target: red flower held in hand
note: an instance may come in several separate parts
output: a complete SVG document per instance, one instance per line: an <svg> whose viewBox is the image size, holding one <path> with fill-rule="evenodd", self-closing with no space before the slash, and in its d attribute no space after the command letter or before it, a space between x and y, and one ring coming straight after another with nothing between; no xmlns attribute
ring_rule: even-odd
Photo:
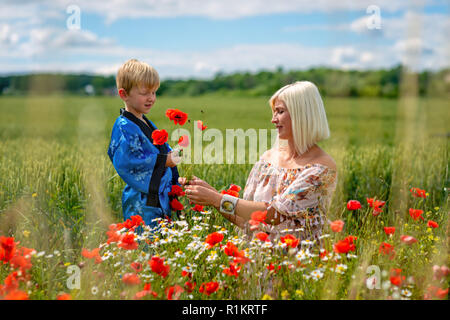
<svg viewBox="0 0 450 320"><path fill-rule="evenodd" d="M154 146L155 145L163 145L168 139L168 135L167 131L163 129L161 130L157 130L159 129L152 131L152 137Z"/></svg>
<svg viewBox="0 0 450 320"><path fill-rule="evenodd" d="M439 224L432 220L429 220L427 224L428 227L434 228L438 228L439 226Z"/></svg>
<svg viewBox="0 0 450 320"><path fill-rule="evenodd" d="M172 185L171 191L167 194L170 196L184 196L185 194L185 193L182 188L178 185Z"/></svg>
<svg viewBox="0 0 450 320"><path fill-rule="evenodd" d="M266 219L267 211L254 211L251 215L251 219L249 222L251 225L255 227L259 225L260 223L267 224L265 221Z"/></svg>
<svg viewBox="0 0 450 320"><path fill-rule="evenodd" d="M221 242L224 239L224 235L222 233L216 232L212 232L214 233L209 234L206 238L205 242L209 244L211 248L216 245L216 244Z"/></svg>
<svg viewBox="0 0 450 320"><path fill-rule="evenodd" d="M407 235L402 235L400 238L401 241L407 244L412 244L417 242L417 241L414 237Z"/></svg>
<svg viewBox="0 0 450 320"><path fill-rule="evenodd" d="M197 126L199 130L204 131L207 127L208 126L204 126L202 121L200 120L197 121Z"/></svg>
<svg viewBox="0 0 450 320"><path fill-rule="evenodd" d="M416 197L426 198L427 197L426 195L426 191L418 188L411 188L410 191L413 196Z"/></svg>
<svg viewBox="0 0 450 320"><path fill-rule="evenodd" d="M174 211L180 211L184 209L184 206L176 199L172 199L170 202L171 209Z"/></svg>
<svg viewBox="0 0 450 320"><path fill-rule="evenodd" d="M189 139L187 135L184 135L180 137L178 143L180 146L185 148L186 147L189 145Z"/></svg>
<svg viewBox="0 0 450 320"><path fill-rule="evenodd" d="M168 274L170 270L170 266L168 265L164 265L164 259L157 256L153 256L149 262L148 262L151 268L154 273L158 274L164 278L167 277Z"/></svg>
<svg viewBox="0 0 450 320"><path fill-rule="evenodd" d="M181 125L181 126L185 124L188 118L188 115L185 113L177 109L167 109L166 111L166 115L172 122L173 120L175 125L177 124Z"/></svg>
<svg viewBox="0 0 450 320"><path fill-rule="evenodd" d="M410 208L409 210L409 214L415 221L419 219L419 218L423 220L424 220L423 216L422 218L423 210L418 209L414 209Z"/></svg>
<svg viewBox="0 0 450 320"><path fill-rule="evenodd" d="M285 243L288 247L295 248L297 247L299 243L299 239L298 239L294 236L290 234L288 234L288 235L280 237L280 241L283 243Z"/></svg>
<svg viewBox="0 0 450 320"><path fill-rule="evenodd" d="M341 232L343 229L344 225L344 221L340 220L337 220L330 223L331 230L334 232Z"/></svg>
<svg viewBox="0 0 450 320"><path fill-rule="evenodd" d="M199 293L203 293L209 296L211 294L215 292L219 289L219 283L217 282L211 281L213 282L203 283L202 283L199 289Z"/></svg>
<svg viewBox="0 0 450 320"><path fill-rule="evenodd" d="M361 203L359 201L355 200L349 200L347 204L347 209L351 211L357 210L361 208Z"/></svg>
<svg viewBox="0 0 450 320"><path fill-rule="evenodd" d="M391 235L395 233L395 227L384 227L384 231L386 234L387 235Z"/></svg>

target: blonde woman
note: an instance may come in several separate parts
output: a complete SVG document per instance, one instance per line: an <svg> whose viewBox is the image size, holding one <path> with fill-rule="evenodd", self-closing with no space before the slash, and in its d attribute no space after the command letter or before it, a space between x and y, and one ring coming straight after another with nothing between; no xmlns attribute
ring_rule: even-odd
<svg viewBox="0 0 450 320"><path fill-rule="evenodd" d="M274 240L287 232L294 235L305 243L319 241L326 218L326 212L337 181L337 171L334 159L316 144L320 141L326 139L330 136L325 110L319 91L313 83L306 81L299 81L281 88L271 97L270 104L273 114L271 122L275 125L278 131L278 136L274 147L264 153L251 171L247 181L242 199L221 194L207 183L199 178L193 178L185 188L187 197L195 204L214 206L224 217L246 231L250 236L252 231L249 222L254 211L267 211L265 224L260 224L258 230L269 234L269 239ZM187 180L180 177L179 182L183 185Z"/></svg>

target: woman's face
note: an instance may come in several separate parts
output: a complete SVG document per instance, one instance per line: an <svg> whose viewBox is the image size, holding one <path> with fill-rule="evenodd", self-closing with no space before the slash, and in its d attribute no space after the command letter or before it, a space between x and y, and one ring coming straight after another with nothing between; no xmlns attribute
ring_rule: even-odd
<svg viewBox="0 0 450 320"><path fill-rule="evenodd" d="M273 117L271 122L274 123L278 131L278 135L279 139L285 139L287 140L292 138L292 127L291 118L286 106L282 100L276 98L274 105Z"/></svg>

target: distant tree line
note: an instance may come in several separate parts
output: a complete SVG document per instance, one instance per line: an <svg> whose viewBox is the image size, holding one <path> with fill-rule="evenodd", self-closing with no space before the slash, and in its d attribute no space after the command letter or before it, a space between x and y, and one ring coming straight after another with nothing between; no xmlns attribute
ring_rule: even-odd
<svg viewBox="0 0 450 320"><path fill-rule="evenodd" d="M399 65L390 69L364 71L331 69L322 67L299 71L292 70L286 71L280 68L274 71L260 71L255 73L239 72L230 74L218 73L211 79L167 80L162 81L157 95L178 96L184 95L193 96L211 93L229 93L238 95L257 96L269 96L282 86L300 80L307 80L317 84L323 96L346 97L383 97L394 98L398 97L401 89L402 79L405 74L403 67ZM86 95L116 95L115 76L109 76L78 74L51 74L43 73L39 74L12 75L0 77L0 94L5 95L41 94L63 93ZM417 90L421 96L443 96L448 97L450 92L450 69L444 69L436 72L424 71L417 74Z"/></svg>

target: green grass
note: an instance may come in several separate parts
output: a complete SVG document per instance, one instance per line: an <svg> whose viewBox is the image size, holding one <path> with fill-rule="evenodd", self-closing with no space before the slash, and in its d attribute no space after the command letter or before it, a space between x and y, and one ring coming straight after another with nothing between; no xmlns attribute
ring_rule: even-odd
<svg viewBox="0 0 450 320"><path fill-rule="evenodd" d="M0 235L13 235L24 246L47 252L61 251L63 256L60 261L40 267L48 271L33 275L43 289L32 296L37 299L54 298L65 282L65 268L59 269L55 266L60 262L78 263L81 259L80 252L82 247L93 248L105 239L104 232L110 223L122 221L121 208L121 195L124 184L116 174L106 154L112 126L122 105L118 98L102 97L89 98L65 96L39 97L0 97ZM346 222L345 233L355 235L364 240L359 248L359 260L350 262L358 280L357 265L382 263L377 251L384 234L380 225L395 225L401 230L425 239L429 234L404 225L409 221L408 208L419 208L427 212L427 217L439 223L440 227L432 232L442 240L422 247L415 252L397 252L403 261L383 261L386 265L411 270L420 257L420 271L423 277L433 263L448 263L445 239L448 222L448 208L449 166L448 124L450 120L447 101L436 99L406 100L330 98L324 101L332 137L318 144L335 159L338 167L338 184L328 214L330 220L341 219ZM171 132L175 127L164 115L166 108L177 108L188 113L191 121L183 127L193 133L194 120L201 119L208 128L220 129L224 136L225 129L273 129L268 98L243 98L212 95L201 97L159 98L148 116L159 128ZM253 164L190 165L194 173L220 190L233 183L244 187ZM296 298L359 297L351 292L355 280L348 277L336 286L337 297L317 287L314 292L299 280L287 273L281 278L292 299L297 288L305 293ZM345 206L348 200L355 199L365 205L369 196L387 201L386 208L376 221L364 215L350 215ZM430 194L423 202L411 197L408 190L412 187L424 189ZM220 217L214 216L211 223L222 225L234 235L236 230ZM426 288L419 285L414 297L419 298ZM51 268L57 268L55 279L49 272ZM180 165L180 173L186 172L187 165ZM372 291L362 297L376 298ZM0 281L7 274L0 268ZM325 279L329 285L334 283L331 276ZM273 298L281 298L281 291L273 294ZM31 232L28 237L23 234L24 230ZM429 254L422 255L420 250Z"/></svg>

